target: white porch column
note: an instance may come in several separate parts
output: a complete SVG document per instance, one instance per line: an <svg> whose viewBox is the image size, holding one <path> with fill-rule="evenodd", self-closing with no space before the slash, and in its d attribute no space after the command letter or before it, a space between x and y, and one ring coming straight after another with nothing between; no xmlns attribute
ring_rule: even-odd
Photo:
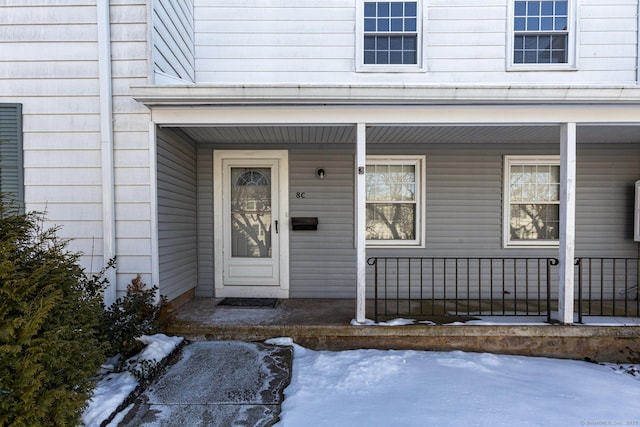
<svg viewBox="0 0 640 427"><path fill-rule="evenodd" d="M364 323L366 319L366 237L365 233L366 223L366 182L365 178L366 164L366 127L364 123L358 123L356 129L357 140L356 149L355 188L356 186L356 221L355 225L356 245L357 277L356 300L356 321L359 323Z"/></svg>
<svg viewBox="0 0 640 427"><path fill-rule="evenodd" d="M559 287L558 320L564 324L572 324L574 317L574 268L575 234L576 152L576 123L566 123L561 125L560 170L560 225L559 248Z"/></svg>

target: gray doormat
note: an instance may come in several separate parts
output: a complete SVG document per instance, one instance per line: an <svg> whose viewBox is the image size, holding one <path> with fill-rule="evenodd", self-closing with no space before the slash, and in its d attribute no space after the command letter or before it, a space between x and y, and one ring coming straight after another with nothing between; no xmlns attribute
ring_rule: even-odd
<svg viewBox="0 0 640 427"><path fill-rule="evenodd" d="M225 298L217 305L222 306L234 307L247 308L275 308L278 302L278 298Z"/></svg>

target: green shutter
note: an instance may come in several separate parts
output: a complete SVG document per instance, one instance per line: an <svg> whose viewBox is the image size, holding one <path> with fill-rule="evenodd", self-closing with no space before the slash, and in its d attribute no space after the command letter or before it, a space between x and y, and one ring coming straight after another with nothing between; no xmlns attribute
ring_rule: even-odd
<svg viewBox="0 0 640 427"><path fill-rule="evenodd" d="M0 103L0 192L6 193L21 205L24 200L23 169L22 130L22 104L4 104Z"/></svg>

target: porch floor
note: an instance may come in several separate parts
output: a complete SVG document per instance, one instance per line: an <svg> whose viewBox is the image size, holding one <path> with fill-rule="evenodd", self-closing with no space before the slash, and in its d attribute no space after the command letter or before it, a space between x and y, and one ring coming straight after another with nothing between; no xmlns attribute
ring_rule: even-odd
<svg viewBox="0 0 640 427"><path fill-rule="evenodd" d="M434 315L422 319L430 322L408 325L390 326L382 324L352 325L356 308L354 299L281 299L275 308L254 308L219 306L221 299L207 298L195 298L175 310L176 321L166 332L180 335L192 340L220 340L261 341L277 337L290 337L296 343L305 347L320 350L342 350L364 348L432 350L446 351L455 350L581 359L586 358L601 361L625 361L625 348L630 346L640 351L640 319L615 317L583 317L583 324L567 325L545 324L546 316L500 316L486 317ZM367 301L367 318L374 318L374 301Z"/></svg>

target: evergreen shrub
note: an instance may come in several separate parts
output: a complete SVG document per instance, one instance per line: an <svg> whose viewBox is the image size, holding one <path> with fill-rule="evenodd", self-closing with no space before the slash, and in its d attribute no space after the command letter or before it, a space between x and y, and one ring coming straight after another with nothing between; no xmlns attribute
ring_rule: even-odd
<svg viewBox="0 0 640 427"><path fill-rule="evenodd" d="M131 356L138 352L144 345L136 339L143 335L152 335L161 331L173 319L170 307L165 296L156 297L158 290L157 286L147 288L138 274L127 287L126 295L117 299L104 313L103 319L104 335L110 346L108 353L112 355L122 354L125 358Z"/></svg>
<svg viewBox="0 0 640 427"><path fill-rule="evenodd" d="M104 311L102 294L106 282L101 275L87 276L79 265L79 255L69 252L66 242L56 237L57 229L43 229L43 216L37 213L22 214L15 208L0 201L0 426L71 426L79 424L81 414L94 387L96 374L105 357L105 350L100 333L100 324Z"/></svg>

